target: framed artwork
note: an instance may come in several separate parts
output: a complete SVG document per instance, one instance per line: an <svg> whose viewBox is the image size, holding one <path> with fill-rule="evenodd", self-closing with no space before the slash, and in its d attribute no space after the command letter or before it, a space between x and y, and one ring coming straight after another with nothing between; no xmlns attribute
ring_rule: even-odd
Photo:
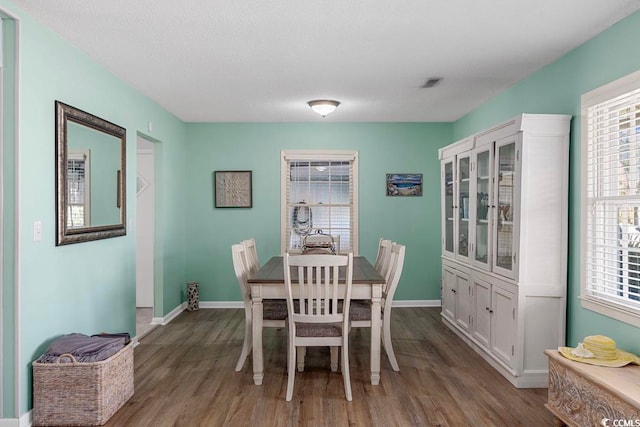
<svg viewBox="0 0 640 427"><path fill-rule="evenodd" d="M214 199L216 208L252 208L252 171L214 171Z"/></svg>
<svg viewBox="0 0 640 427"><path fill-rule="evenodd" d="M386 196L422 196L422 174L410 173L393 173L391 174L386 174Z"/></svg>

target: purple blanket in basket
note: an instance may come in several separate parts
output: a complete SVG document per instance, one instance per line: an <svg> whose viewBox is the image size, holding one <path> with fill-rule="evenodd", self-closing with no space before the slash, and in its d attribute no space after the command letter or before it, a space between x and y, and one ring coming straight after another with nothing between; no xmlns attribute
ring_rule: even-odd
<svg viewBox="0 0 640 427"><path fill-rule="evenodd" d="M63 354L71 354L77 362L95 362L107 359L125 346L125 337L109 337L89 336L77 333L72 333L54 340L46 351L37 361L43 363L70 363L73 359Z"/></svg>

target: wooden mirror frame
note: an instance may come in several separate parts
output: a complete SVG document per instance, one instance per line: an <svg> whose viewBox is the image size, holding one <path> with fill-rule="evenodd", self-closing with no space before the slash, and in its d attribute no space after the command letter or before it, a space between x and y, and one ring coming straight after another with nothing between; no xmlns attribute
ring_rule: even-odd
<svg viewBox="0 0 640 427"><path fill-rule="evenodd" d="M86 112L55 100L55 127L56 149L56 246L116 237L126 235L126 129ZM76 228L67 227L67 200L68 194L66 190L68 185L67 167L68 157L68 125L69 121L112 136L120 140L120 167L113 179L117 179L117 194L113 195L114 201L120 209L119 221L118 223Z"/></svg>

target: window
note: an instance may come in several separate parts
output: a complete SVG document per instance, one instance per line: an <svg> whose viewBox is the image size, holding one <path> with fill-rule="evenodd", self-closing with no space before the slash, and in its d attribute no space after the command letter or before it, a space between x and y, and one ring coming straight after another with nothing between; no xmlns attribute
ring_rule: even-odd
<svg viewBox="0 0 640 427"><path fill-rule="evenodd" d="M68 186L67 199L67 227L72 228L85 227L90 225L90 160L90 151L77 151L69 150L67 162L67 182Z"/></svg>
<svg viewBox="0 0 640 427"><path fill-rule="evenodd" d="M582 286L581 299L583 307L640 327L640 71L585 94L582 98L582 227Z"/></svg>
<svg viewBox="0 0 640 427"><path fill-rule="evenodd" d="M282 252L301 250L304 237L309 234L320 232L333 236L340 251L345 252L351 251L357 254L357 187L357 151L283 151L281 161L281 207L281 242Z"/></svg>

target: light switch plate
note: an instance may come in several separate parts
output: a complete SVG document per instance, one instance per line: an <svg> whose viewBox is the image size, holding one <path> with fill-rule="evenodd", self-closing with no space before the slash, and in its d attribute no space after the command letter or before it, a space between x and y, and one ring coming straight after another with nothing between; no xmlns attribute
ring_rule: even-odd
<svg viewBox="0 0 640 427"><path fill-rule="evenodd" d="M42 239L42 222L40 221L35 221L33 227L33 240L36 241L41 241Z"/></svg>

